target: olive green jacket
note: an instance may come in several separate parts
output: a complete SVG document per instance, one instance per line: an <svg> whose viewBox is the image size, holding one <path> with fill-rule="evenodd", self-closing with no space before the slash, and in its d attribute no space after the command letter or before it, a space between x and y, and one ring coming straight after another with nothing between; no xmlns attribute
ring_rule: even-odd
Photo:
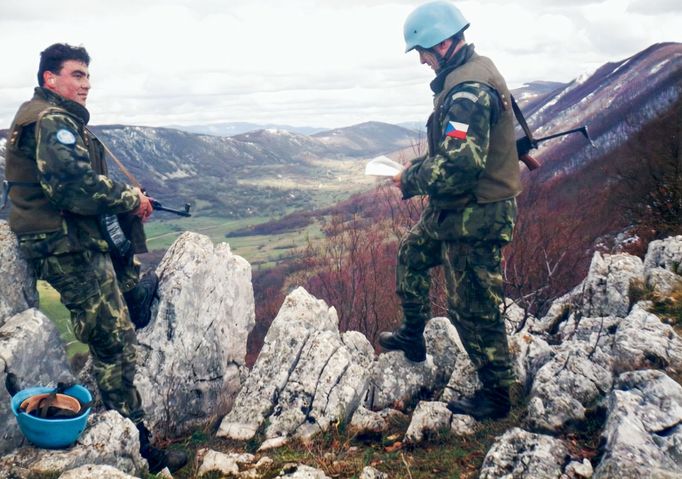
<svg viewBox="0 0 682 479"><path fill-rule="evenodd" d="M490 60L475 53L472 45L465 45L451 60L431 84L434 94L434 109L427 124L429 147L428 155L413 160L403 173L400 186L405 198L420 195L429 195L429 204L422 217L426 230L435 238L454 240L494 240L502 242L510 242L516 215L515 197L521 192L520 173L515 145L513 112L510 103L510 95L504 80Z"/></svg>
<svg viewBox="0 0 682 479"><path fill-rule="evenodd" d="M6 150L6 180L24 184L12 186L10 193L12 207L9 217L9 225L18 236L21 249L31 258L91 249L107 251L108 247L99 230L98 215L130 212L139 206L139 197L133 188L108 177L103 148L100 142L85 129L89 116L87 109L44 88L36 88L34 97L20 107L10 129Z"/></svg>

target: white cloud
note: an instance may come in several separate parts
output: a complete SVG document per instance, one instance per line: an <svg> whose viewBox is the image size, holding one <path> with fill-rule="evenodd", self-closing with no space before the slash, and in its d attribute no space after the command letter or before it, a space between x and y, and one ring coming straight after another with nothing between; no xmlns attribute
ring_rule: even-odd
<svg viewBox="0 0 682 479"><path fill-rule="evenodd" d="M682 11L682 3L678 0L634 0L628 7L628 12L639 13L645 15L655 16L668 13L677 14L679 15Z"/></svg>
<svg viewBox="0 0 682 479"><path fill-rule="evenodd" d="M245 121L336 127L371 120L394 122L424 120L430 110L432 72L418 62L416 54L403 54L402 25L406 16L419 2L407 0L292 0L286 3L273 0L201 0L120 0L116 2L69 0L57 2L1 0L0 39L6 45L3 81L0 87L0 128L7 127L18 104L29 97L35 81L39 52L51 43L63 41L86 46L93 59L91 66L93 89L88 103L94 123L119 123L155 125ZM622 59L658 41L682 41L679 31L682 13L665 0L647 0L647 4L665 10L665 16L643 11L641 0L575 0L569 4L559 0L520 0L512 4L499 0L462 0L457 3L472 24L466 35L480 53L492 57L513 88L531 80L567 81L606 62Z"/></svg>

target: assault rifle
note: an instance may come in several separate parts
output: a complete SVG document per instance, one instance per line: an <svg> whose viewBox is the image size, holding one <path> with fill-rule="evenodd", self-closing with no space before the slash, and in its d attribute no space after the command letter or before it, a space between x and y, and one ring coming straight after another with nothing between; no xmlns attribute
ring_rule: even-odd
<svg viewBox="0 0 682 479"><path fill-rule="evenodd" d="M526 135L516 141L516 147L519 159L525 164L530 171L534 170L540 167L540 163L536 159L529 155L530 150L538 148L540 142L574 133L581 133L588 140L592 147L596 147L590 136L587 125L576 128L556 133L540 138L534 138L532 133L520 109L513 96L511 96L512 105L516 118Z"/></svg>
<svg viewBox="0 0 682 479"><path fill-rule="evenodd" d="M22 182L3 180L2 183L2 199L0 202L0 210L4 209L8 203L9 192L13 186L21 186L40 187L40 183L34 182ZM153 210L169 212L184 217L191 217L190 209L191 205L187 202L182 210L165 207L161 202L153 198L148 197L152 206Z"/></svg>
<svg viewBox="0 0 682 479"><path fill-rule="evenodd" d="M150 197L148 197L152 206L153 210L164 211L176 214L177 215L185 217L191 217L190 208L190 203L185 203L183 210L173 209L165 207L158 201Z"/></svg>

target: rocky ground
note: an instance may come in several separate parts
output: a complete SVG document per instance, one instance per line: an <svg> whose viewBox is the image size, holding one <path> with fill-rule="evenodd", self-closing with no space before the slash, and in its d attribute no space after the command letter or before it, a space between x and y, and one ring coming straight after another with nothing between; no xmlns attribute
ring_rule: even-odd
<svg viewBox="0 0 682 479"><path fill-rule="evenodd" d="M540 318L527 317L511 303L504 309L519 383L516 408L509 419L495 423L479 423L469 416L452 415L445 406L446 400L473 395L481 385L453 327L446 318L433 318L426 329L428 361L414 365L397 352L378 354L360 332L339 332L336 311L299 287L287 296L265 339L264 347L250 372L244 366L246 338L253 325L253 297L248 263L231 253L227 245L213 246L205 237L187 232L175 243L159 266L160 299L154 307L155 320L139 333L139 365L137 379L151 427L158 441L179 441L197 450L195 462L176 476L190 477L430 477L416 473L425 464L414 462L430 456L432 477L543 478L682 477L682 385L682 340L659 309L682 291L682 236L652 243L644 260L628 255L594 255L587 278ZM59 451L38 450L24 441L9 410L9 397L0 403L0 422L8 425L0 438L0 477L145 477L146 465L138 453L139 444L132 423L114 412L98 411L89 418L89 426L74 447ZM3 274L12 274L12 287L0 286L0 381L12 374L24 385L49 384L71 374L52 323L35 309L34 282L16 252L5 224L0 224ZM439 447L450 455L480 454L474 470L437 456ZM94 390L86 368L79 379Z"/></svg>

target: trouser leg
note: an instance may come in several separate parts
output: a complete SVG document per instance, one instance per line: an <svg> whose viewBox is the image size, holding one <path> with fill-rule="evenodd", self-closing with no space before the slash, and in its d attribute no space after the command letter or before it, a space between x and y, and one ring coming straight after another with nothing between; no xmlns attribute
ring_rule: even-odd
<svg viewBox="0 0 682 479"><path fill-rule="evenodd" d="M398 254L398 262L396 270L396 292L402 303L404 318L404 326L411 331L421 333L431 314L429 293L431 281L430 276L430 269L441 264L441 242L428 237L423 230L419 222L414 228L407 233L401 242Z"/></svg>
<svg viewBox="0 0 682 479"><path fill-rule="evenodd" d="M48 282L60 293L62 303L69 309L74 332L77 338L88 345L93 358L94 373L104 403L107 408L116 410L136 423L142 422L143 414L140 396L134 385L136 339L133 327L129 319L126 305L118 285L115 272L109 254L87 251L82 253L77 253L47 257L36 261L38 276Z"/></svg>
<svg viewBox="0 0 682 479"><path fill-rule="evenodd" d="M505 325L499 307L503 300L503 280L501 270L501 249L498 243L490 242L464 243L457 242L447 242L444 246L444 269L448 294L449 316L457 330L470 358L477 369L480 379L486 389L504 388L515 382L511 357L509 352Z"/></svg>

